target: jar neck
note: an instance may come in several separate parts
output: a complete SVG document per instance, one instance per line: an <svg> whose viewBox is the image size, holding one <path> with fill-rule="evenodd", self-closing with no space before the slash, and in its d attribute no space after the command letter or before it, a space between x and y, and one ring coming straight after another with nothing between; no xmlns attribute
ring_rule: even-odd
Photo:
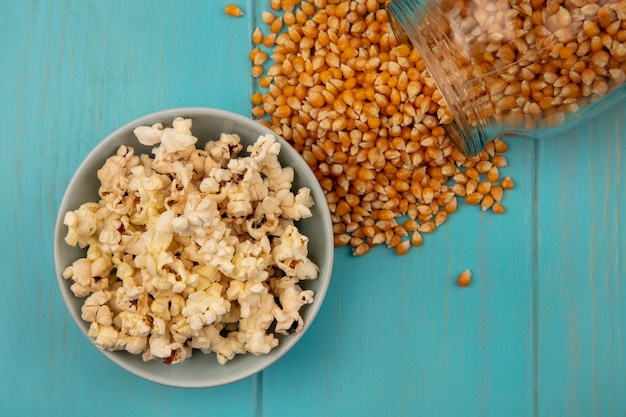
<svg viewBox="0 0 626 417"><path fill-rule="evenodd" d="M456 57L460 52L453 47L447 33L449 25L448 20L441 10L428 1L416 0L392 0L386 5L389 16L390 25L398 41L405 43L410 42L416 49L437 86L451 113L453 119L451 123L441 125L457 148L466 155L471 156L483 150L486 142L500 133L492 131L482 112L478 111L480 104L472 99L471 88L467 86L461 76L463 72ZM472 88L481 88L477 85Z"/></svg>

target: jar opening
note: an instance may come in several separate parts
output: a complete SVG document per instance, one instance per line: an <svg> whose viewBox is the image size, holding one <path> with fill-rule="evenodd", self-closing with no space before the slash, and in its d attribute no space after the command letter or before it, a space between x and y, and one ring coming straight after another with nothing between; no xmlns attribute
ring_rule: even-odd
<svg viewBox="0 0 626 417"><path fill-rule="evenodd" d="M428 8L422 1L408 0L393 0L386 4L391 28L398 42L411 43L418 52L452 114L452 121L441 125L457 148L468 157L481 151L490 137L487 133L487 125L479 116L470 97L467 87L456 69L456 64L453 59L456 52L446 34L444 25L445 17L438 18L442 11L435 8Z"/></svg>

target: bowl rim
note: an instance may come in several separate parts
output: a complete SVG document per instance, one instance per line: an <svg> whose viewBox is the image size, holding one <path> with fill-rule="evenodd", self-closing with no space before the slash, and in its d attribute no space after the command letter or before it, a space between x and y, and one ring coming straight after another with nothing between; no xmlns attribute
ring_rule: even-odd
<svg viewBox="0 0 626 417"><path fill-rule="evenodd" d="M301 160L298 169L308 170L306 177L316 179L315 174L301 156L285 139L257 121L237 113L212 107L189 106L169 108L149 113L127 122L104 137L91 149L76 168L65 188L63 195L57 209L54 237L54 256L57 285L65 305L65 309L69 312L78 328L94 348L122 369L145 380L167 386L182 388L208 388L226 385L245 379L266 369L285 355L303 336L314 321L324 301L331 279L334 260L334 248L332 244L333 231L330 210L325 199L315 199L315 203L320 209L321 221L324 226L325 234L331 238L329 244L323 246L324 252L320 256L326 260L318 276L319 287L315 292L314 302L307 306L308 319L304 323L301 331L284 338L279 345L266 355L260 355L258 364L226 376L212 380L173 383L164 377L142 370L140 366L129 366L121 357L117 351L108 351L95 346L94 341L88 334L86 324L77 310L70 308L73 302L77 299L68 288L67 281L62 275L67 265L62 265L60 258L61 246L65 244L66 227L63 222L71 191L81 180L82 174L93 170L94 159L101 158L102 151L117 137L132 131L136 127L155 123L162 119L169 119L179 116L190 118L208 116L232 121L260 134L272 134L281 144L281 152L287 152L291 157ZM316 197L325 197L320 183L316 180L307 185Z"/></svg>

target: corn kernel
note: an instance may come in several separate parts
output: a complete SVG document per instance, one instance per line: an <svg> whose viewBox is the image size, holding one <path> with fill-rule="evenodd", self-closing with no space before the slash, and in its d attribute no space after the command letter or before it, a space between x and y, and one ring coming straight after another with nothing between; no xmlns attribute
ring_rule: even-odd
<svg viewBox="0 0 626 417"><path fill-rule="evenodd" d="M480 203L481 202L483 198L483 194L476 192L470 194L465 197L465 200L468 205L475 205Z"/></svg>
<svg viewBox="0 0 626 417"><path fill-rule="evenodd" d="M263 40L263 35L261 29L257 27L253 32L252 37L252 43L256 45L261 44Z"/></svg>
<svg viewBox="0 0 626 417"><path fill-rule="evenodd" d="M503 214L505 210L504 206L503 205L499 203L495 203L492 207L493 212L497 214Z"/></svg>
<svg viewBox="0 0 626 417"><path fill-rule="evenodd" d="M395 252L399 255L405 255L408 251L410 247L411 243L409 240L404 240L395 246Z"/></svg>
<svg viewBox="0 0 626 417"><path fill-rule="evenodd" d="M507 176L508 177L503 178L501 185L504 190L508 190L513 188L514 186L514 182L511 178Z"/></svg>
<svg viewBox="0 0 626 417"><path fill-rule="evenodd" d="M227 4L224 10L227 15L233 17L240 17L244 15L244 14L243 10L239 7L233 4Z"/></svg>
<svg viewBox="0 0 626 417"><path fill-rule="evenodd" d="M459 286L465 287L469 285L471 282L472 272L468 269L459 274L457 278L457 282Z"/></svg>

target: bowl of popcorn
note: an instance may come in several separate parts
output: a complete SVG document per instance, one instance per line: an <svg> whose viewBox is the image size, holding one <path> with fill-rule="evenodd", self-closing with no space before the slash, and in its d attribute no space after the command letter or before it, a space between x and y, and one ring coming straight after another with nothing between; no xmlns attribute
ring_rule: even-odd
<svg viewBox="0 0 626 417"><path fill-rule="evenodd" d="M55 261L59 288L68 309L81 331L104 356L136 376L164 385L193 388L218 386L241 380L266 368L285 354L304 334L318 313L329 284L333 260L333 237L331 219L322 189L304 160L282 139L260 123L233 113L212 108L191 107L158 111L125 124L100 142L79 166L67 188L60 205L55 232Z"/></svg>

